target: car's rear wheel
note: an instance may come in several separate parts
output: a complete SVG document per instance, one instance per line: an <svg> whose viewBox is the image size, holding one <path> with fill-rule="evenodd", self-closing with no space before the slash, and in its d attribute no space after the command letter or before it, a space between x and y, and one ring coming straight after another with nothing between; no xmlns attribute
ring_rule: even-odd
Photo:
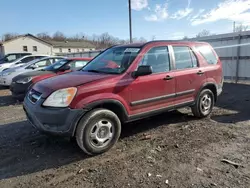
<svg viewBox="0 0 250 188"><path fill-rule="evenodd" d="M84 152L90 155L93 155L100 154L107 151L116 143L120 136L121 130L121 123L117 115L113 112L109 110L105 109L94 109L86 114L79 123L76 130L76 139L79 146Z"/></svg>
<svg viewBox="0 0 250 188"><path fill-rule="evenodd" d="M214 106L214 95L212 91L208 89L205 89L201 91L196 100L196 101L195 105L191 108L194 115L195 116L199 118L207 117L211 113Z"/></svg>

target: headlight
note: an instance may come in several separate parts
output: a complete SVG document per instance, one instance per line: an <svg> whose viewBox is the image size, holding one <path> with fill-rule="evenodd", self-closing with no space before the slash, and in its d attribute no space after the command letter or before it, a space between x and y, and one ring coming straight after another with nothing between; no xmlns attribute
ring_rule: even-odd
<svg viewBox="0 0 250 188"><path fill-rule="evenodd" d="M20 79L16 81L16 83L23 84L29 83L32 79L32 77L25 77L27 78Z"/></svg>
<svg viewBox="0 0 250 188"><path fill-rule="evenodd" d="M69 88L67 88L58 90L54 92L47 98L43 104L44 106L57 107L65 107L69 106L75 96L76 92L77 92L77 88L73 87Z"/></svg>
<svg viewBox="0 0 250 188"><path fill-rule="evenodd" d="M14 72L3 72L2 74L3 76L7 76L13 73Z"/></svg>

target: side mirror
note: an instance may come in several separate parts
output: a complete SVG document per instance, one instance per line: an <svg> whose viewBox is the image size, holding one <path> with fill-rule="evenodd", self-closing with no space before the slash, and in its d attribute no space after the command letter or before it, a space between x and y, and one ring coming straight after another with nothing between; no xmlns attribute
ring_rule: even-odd
<svg viewBox="0 0 250 188"><path fill-rule="evenodd" d="M68 65L66 65L62 67L58 70L61 71L65 71L70 70L71 67Z"/></svg>
<svg viewBox="0 0 250 188"><path fill-rule="evenodd" d="M152 74L153 70L152 72L152 67L148 65L142 65L138 67L137 71L134 71L132 74L132 76L136 78L136 77L148 75Z"/></svg>
<svg viewBox="0 0 250 188"><path fill-rule="evenodd" d="M34 64L30 66L31 69L35 69L39 67L38 66Z"/></svg>

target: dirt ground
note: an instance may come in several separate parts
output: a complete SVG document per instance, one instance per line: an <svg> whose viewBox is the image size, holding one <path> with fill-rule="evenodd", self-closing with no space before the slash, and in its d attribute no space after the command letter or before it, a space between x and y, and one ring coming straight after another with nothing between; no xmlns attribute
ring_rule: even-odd
<svg viewBox="0 0 250 188"><path fill-rule="evenodd" d="M223 92L210 118L202 119L195 119L191 114L189 109L182 109L176 112L167 113L144 120L124 125L121 138L114 148L104 154L93 157L87 157L78 147L75 143L64 138L56 138L43 135L33 128L26 120L21 104L16 103L11 97L8 90L4 88L0 89L0 188L23 187L67 187L72 188L79 187L83 188L102 187L110 188L137 187L153 188L160 187L173 187L177 188L188 187L198 188L203 187L215 187L246 188L250 187L250 85L244 84L225 83ZM223 159L229 160L237 164L225 163Z"/></svg>

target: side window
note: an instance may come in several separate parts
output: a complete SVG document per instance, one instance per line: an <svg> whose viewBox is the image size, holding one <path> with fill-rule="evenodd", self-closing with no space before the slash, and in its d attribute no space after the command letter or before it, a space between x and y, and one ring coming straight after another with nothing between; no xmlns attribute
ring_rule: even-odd
<svg viewBox="0 0 250 188"><path fill-rule="evenodd" d="M197 67L197 60L195 56L192 51L191 51L189 47L183 46L173 46L174 53L175 59L175 65L176 69L185 69L190 68Z"/></svg>
<svg viewBox="0 0 250 188"><path fill-rule="evenodd" d="M149 50L144 56L142 60L139 65L148 65L152 66L153 73L155 73L166 72L170 70L170 62L168 48L169 47L163 46L159 47L155 47Z"/></svg>
<svg viewBox="0 0 250 188"><path fill-rule="evenodd" d="M48 60L43 60L36 63L36 66L39 67L43 67L51 65L51 63L52 59L46 59Z"/></svg>
<svg viewBox="0 0 250 188"><path fill-rule="evenodd" d="M10 55L5 58L8 59L8 61L15 61L13 60L17 59L16 55Z"/></svg>
<svg viewBox="0 0 250 188"><path fill-rule="evenodd" d="M212 47L210 47L206 45L207 46L200 46L196 47L196 48L205 59L206 60L208 64L217 64L218 60L216 56L213 52L211 48Z"/></svg>
<svg viewBox="0 0 250 188"><path fill-rule="evenodd" d="M31 57L27 57L22 59L19 63L27 63L35 59L34 58L33 56Z"/></svg>
<svg viewBox="0 0 250 188"><path fill-rule="evenodd" d="M85 61L79 60L78 61L74 61L69 64L69 66L71 67L71 71L73 69L76 69L84 67L88 62L89 61Z"/></svg>

